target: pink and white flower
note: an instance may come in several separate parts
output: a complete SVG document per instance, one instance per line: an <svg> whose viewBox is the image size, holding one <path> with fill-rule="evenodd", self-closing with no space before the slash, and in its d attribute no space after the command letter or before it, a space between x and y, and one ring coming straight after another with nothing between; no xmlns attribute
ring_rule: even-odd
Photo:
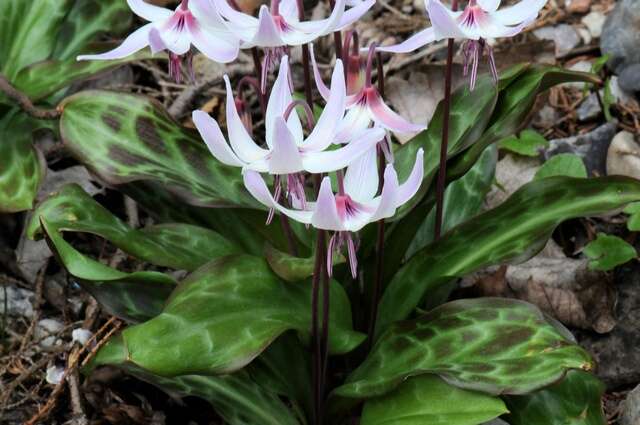
<svg viewBox="0 0 640 425"><path fill-rule="evenodd" d="M265 206L276 210L292 219L305 224L309 224L316 228L335 232L330 242L331 251L343 243L347 243L352 273L355 278L357 266L355 255L356 248L351 235L370 223L393 216L398 208L410 200L419 190L423 177L423 149L418 151L413 169L409 177L403 184L399 184L396 172L391 164L386 166L381 193L377 195L379 183L376 149L370 149L367 153L350 165L347 169L342 186L338 188L337 194L332 190L330 177L325 177L322 181L316 202L309 202L306 209L290 209L279 204L270 193L266 183L258 172L246 169L243 173L245 186L252 196ZM328 255L329 267L333 255Z"/></svg>
<svg viewBox="0 0 640 425"><path fill-rule="evenodd" d="M135 14L150 22L135 31L127 37L121 45L108 52L100 54L78 56L77 60L110 60L124 58L150 45L154 53L168 49L170 58L170 72L176 79L180 78L180 66L181 56L188 54L192 45L211 60L222 63L227 63L236 59L238 55L240 40L228 30L224 21L210 0L183 0L174 11L147 3L142 0L126 0L129 6Z"/></svg>
<svg viewBox="0 0 640 425"><path fill-rule="evenodd" d="M355 57L352 53L347 52L349 65L347 83L348 81L346 104L348 111L339 128L336 142L343 143L347 141L350 135L357 134L367 128L373 123L377 127L399 133L414 133L424 130L427 126L411 123L387 106L377 88L372 84L371 77L372 60L375 47L371 47L365 68L362 66L361 59L358 52ZM311 45L311 57L316 85L322 97L327 101L330 90L324 83Z"/></svg>

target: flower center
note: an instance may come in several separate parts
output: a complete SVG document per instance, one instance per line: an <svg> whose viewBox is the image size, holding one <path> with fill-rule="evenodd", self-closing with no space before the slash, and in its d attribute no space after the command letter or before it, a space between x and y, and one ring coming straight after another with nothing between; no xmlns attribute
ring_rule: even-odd
<svg viewBox="0 0 640 425"><path fill-rule="evenodd" d="M360 211L360 206L357 202L353 201L349 195L346 194L342 195L336 195L335 197L338 214L342 220L356 216Z"/></svg>
<svg viewBox="0 0 640 425"><path fill-rule="evenodd" d="M463 13L459 18L460 24L465 26L470 27L477 25L485 16L485 11L472 0L469 4L465 9Z"/></svg>

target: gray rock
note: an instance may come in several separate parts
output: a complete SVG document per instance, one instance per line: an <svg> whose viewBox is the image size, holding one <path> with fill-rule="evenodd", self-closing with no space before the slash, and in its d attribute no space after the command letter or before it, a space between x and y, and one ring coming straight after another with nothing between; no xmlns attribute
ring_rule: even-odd
<svg viewBox="0 0 640 425"><path fill-rule="evenodd" d="M586 134L562 139L555 139L550 141L549 146L544 150L543 155L545 160L562 153L571 153L580 156L583 160L590 176L601 176L606 174L607 156L607 152L612 140L616 133L617 123L612 122L605 124Z"/></svg>
<svg viewBox="0 0 640 425"><path fill-rule="evenodd" d="M606 19L605 15L601 12L597 11L593 11L582 18L581 22L588 28L590 35L594 38L602 37L601 36L604 24Z"/></svg>
<svg viewBox="0 0 640 425"><path fill-rule="evenodd" d="M595 93L591 93L580 105L577 110L578 119L581 123L598 117L602 112L599 102Z"/></svg>
<svg viewBox="0 0 640 425"><path fill-rule="evenodd" d="M624 401L621 406L622 411L620 419L620 425L636 425L640 424L640 385L633 390L629 393Z"/></svg>
<svg viewBox="0 0 640 425"><path fill-rule="evenodd" d="M626 66L640 62L640 22L640 0L620 0L617 4L613 11L609 15L604 24L600 44L601 49L603 54L610 54L610 59L609 65L617 74Z"/></svg>
<svg viewBox="0 0 640 425"><path fill-rule="evenodd" d="M637 179L640 178L640 146L636 141L633 134L627 131L623 131L615 135L608 150L607 157L607 175L620 175L632 177Z"/></svg>
<svg viewBox="0 0 640 425"><path fill-rule="evenodd" d="M54 335L59 332L64 328L63 324L57 320L53 319L41 319L37 324L34 331L34 335L35 339L39 341L39 345L44 348L49 348L62 343L62 341Z"/></svg>
<svg viewBox="0 0 640 425"><path fill-rule="evenodd" d="M5 304L7 308L6 314L10 316L19 316L29 318L33 317L34 313L33 303L35 296L33 292L25 289L8 286L0 287L0 315L5 315Z"/></svg>
<svg viewBox="0 0 640 425"><path fill-rule="evenodd" d="M574 28L567 24L563 24L553 27L545 27L535 30L534 33L539 39L548 40L553 40L555 44L555 53L556 57L560 58L565 56L581 43L581 38Z"/></svg>
<svg viewBox="0 0 640 425"><path fill-rule="evenodd" d="M619 75L618 83L621 89L627 92L640 92L640 63L624 67Z"/></svg>
<svg viewBox="0 0 640 425"><path fill-rule="evenodd" d="M595 333L577 330L573 331L578 341L595 359L597 366L596 375L601 378L610 390L618 389L624 386L635 385L640 381L640 351L636 348L640 346L640 296L640 264L630 263L616 270L614 280L618 295L615 313L618 325L609 333L601 336ZM638 425L637 421L628 424Z"/></svg>

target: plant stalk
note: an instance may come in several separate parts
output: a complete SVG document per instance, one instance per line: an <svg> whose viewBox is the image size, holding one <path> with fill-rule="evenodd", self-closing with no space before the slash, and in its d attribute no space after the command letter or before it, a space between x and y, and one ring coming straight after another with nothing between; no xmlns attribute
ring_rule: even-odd
<svg viewBox="0 0 640 425"><path fill-rule="evenodd" d="M14 87L4 75L0 74L0 92L3 92L8 97L17 102L20 108L29 115L34 118L51 120L59 118L62 111L57 109L43 109L36 107L28 96Z"/></svg>
<svg viewBox="0 0 640 425"><path fill-rule="evenodd" d="M321 425L323 414L322 410L324 386L323 383L324 379L323 374L324 370L323 349L321 342L322 338L319 331L319 300L321 279L324 280L325 270L325 258L326 232L323 230L318 230L315 249L315 256L314 269L312 281L312 298L311 337L313 350L312 355L313 406L313 421L314 425Z"/></svg>
<svg viewBox="0 0 640 425"><path fill-rule="evenodd" d="M448 44L447 61L445 75L445 91L443 117L442 137L440 151L440 159L436 189L436 213L434 235L434 240L439 240L441 236L442 230L444 203L444 197L446 178L446 165L448 149L451 99L453 58L454 48L454 39L449 39ZM457 11L457 0L452 0L452 10Z"/></svg>

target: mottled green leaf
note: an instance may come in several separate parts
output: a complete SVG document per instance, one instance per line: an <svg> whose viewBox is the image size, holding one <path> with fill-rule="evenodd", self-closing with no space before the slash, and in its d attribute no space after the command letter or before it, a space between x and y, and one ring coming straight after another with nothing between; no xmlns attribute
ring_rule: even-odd
<svg viewBox="0 0 640 425"><path fill-rule="evenodd" d="M229 256L212 262L201 268L185 279L171 296L162 314L145 323L128 328L122 332L125 349L119 352L120 361L129 361L153 373L166 376L196 373L221 374L238 370L250 362L266 348L272 341L287 330L296 330L308 339L311 320L311 285L295 285L282 282L271 271L265 260L249 256ZM365 336L352 330L349 302L341 286L335 280L331 285L331 311L329 319L331 330L329 340L330 351L335 354L349 352L361 343Z"/></svg>
<svg viewBox="0 0 640 425"><path fill-rule="evenodd" d="M527 123L527 119L539 94L558 84L570 82L583 82L596 83L600 81L596 75L581 72L571 71L560 68L541 65L534 65L522 73L501 91L489 125L478 140L468 149L452 161L447 173L450 178L463 175L476 162L478 157L488 146L516 133Z"/></svg>
<svg viewBox="0 0 640 425"><path fill-rule="evenodd" d="M126 63L145 59L165 57L161 55L153 56L149 51L143 50L123 59L110 61L77 61L75 57L63 60L51 60L37 63L24 68L16 77L14 85L34 101L42 99L75 82L84 80L93 77ZM115 47L110 43L102 43L87 48L87 52L103 52Z"/></svg>
<svg viewBox="0 0 640 425"><path fill-rule="evenodd" d="M636 203L633 203L627 206L624 210L625 213L630 215L629 220L628 218L627 226L630 231L640 231L640 202Z"/></svg>
<svg viewBox="0 0 640 425"><path fill-rule="evenodd" d="M193 205L214 207L231 206L256 206L255 202L244 188L239 168L223 165L210 154L204 143L194 132L179 126L168 114L160 104L146 97L136 95L103 91L84 91L68 98L62 103L63 111L60 124L61 134L65 145L77 159L108 183L113 184L150 180L157 182L180 197L183 201Z"/></svg>
<svg viewBox="0 0 640 425"><path fill-rule="evenodd" d="M151 374L132 364L123 365L124 370L140 379L158 387L171 394L181 396L195 396L208 401L216 411L224 420L227 425L297 425L302 424L295 417L293 413L276 393L260 385L253 380L247 371L243 370L228 375L220 376L187 375L169 378ZM109 364L108 359L101 358L99 353L95 364Z"/></svg>
<svg viewBox="0 0 640 425"><path fill-rule="evenodd" d="M296 282L310 277L314 274L315 256L303 258L290 255L275 248L268 243L265 247L264 256L273 271L281 278L289 282ZM343 255L334 253L334 258L333 265L344 264L346 260Z"/></svg>
<svg viewBox="0 0 640 425"><path fill-rule="evenodd" d="M65 267L69 274L79 282L100 304L109 313L125 320L136 322L146 320L160 313L165 301L176 286L176 282L170 277L162 273L154 272L143 272L127 273L121 272L83 255L66 242L56 227L48 223L46 219L41 217L40 222L48 244L60 263Z"/></svg>
<svg viewBox="0 0 640 425"><path fill-rule="evenodd" d="M440 306L414 320L399 322L390 326L381 336L367 358L347 379L346 384L335 390L335 395L352 398L366 398L383 394L395 388L408 377L431 373L436 373L449 383L461 388L480 391L492 394L524 394L548 385L560 379L568 369L591 369L593 365L587 353L567 338L567 331L555 322L549 322L536 306L517 300L494 298L480 298L454 301Z"/></svg>
<svg viewBox="0 0 640 425"><path fill-rule="evenodd" d="M69 9L72 0L1 0L0 5L0 68L2 72L10 81L14 80L20 70L26 66L49 58L54 48L59 27Z"/></svg>
<svg viewBox="0 0 640 425"><path fill-rule="evenodd" d="M561 382L528 395L518 396L508 396L504 398L511 413L506 418L511 425L605 425L607 422L603 414L601 400L606 386L590 373L575 370L571 370Z"/></svg>
<svg viewBox="0 0 640 425"><path fill-rule="evenodd" d="M589 267L595 270L608 271L637 257L637 253L634 247L619 237L602 233L598 233L596 239L592 241L584 248L583 252L590 260Z"/></svg>
<svg viewBox="0 0 640 425"><path fill-rule="evenodd" d="M451 183L445 191L443 214L443 225L442 229L444 233L477 214L480 210L485 197L492 185L495 173L497 158L497 151L496 147L489 147L471 170L461 178ZM433 241L435 226L435 208L432 208L427 217L419 228L406 253L406 257L410 258L413 254Z"/></svg>
<svg viewBox="0 0 640 425"><path fill-rule="evenodd" d="M44 159L32 145L33 140L32 133L35 129L36 123L24 114L15 110L11 110L0 121L0 212L16 212L31 209L39 187L45 173Z"/></svg>
<svg viewBox="0 0 640 425"><path fill-rule="evenodd" d="M541 250L557 225L571 218L601 214L621 207L631 202L640 200L640 182L630 178L614 176L594 179L578 179L566 177L552 177L531 182L520 189L501 205L458 226L434 243L417 252L396 274L382 296L378 320L378 332L394 321L406 318L427 294L446 277L461 277L485 266L509 262L522 262Z"/></svg>
<svg viewBox="0 0 640 425"><path fill-rule="evenodd" d="M543 164L536 174L534 179L538 179L555 176L564 176L580 178L587 178L587 171L582 158L574 154L564 153L552 157Z"/></svg>
<svg viewBox="0 0 640 425"><path fill-rule="evenodd" d="M240 253L240 249L217 233L204 228L187 224L173 223L149 226L139 230L130 227L99 204L77 185L73 184L64 187L38 206L27 229L27 235L33 239L40 230L39 221L42 216L59 231L91 233L111 241L117 247L139 259L161 266L192 271L215 258Z"/></svg>
<svg viewBox="0 0 640 425"><path fill-rule="evenodd" d="M460 389L450 385L437 376L427 374L408 379L395 390L385 395L365 401L360 425L477 425L488 421L508 412L504 403L500 398L476 392Z"/></svg>
<svg viewBox="0 0 640 425"><path fill-rule="evenodd" d="M88 44L96 40L102 33L121 34L130 27L133 15L125 0L76 0L61 26L54 52L52 57L62 60L73 59L80 54L93 53L84 50Z"/></svg>
<svg viewBox="0 0 640 425"><path fill-rule="evenodd" d="M539 149L548 145L548 141L541 135L535 131L531 130L525 130L520 133L519 138L514 135L504 139L499 142L499 148L505 150L521 155L528 156L539 156Z"/></svg>

